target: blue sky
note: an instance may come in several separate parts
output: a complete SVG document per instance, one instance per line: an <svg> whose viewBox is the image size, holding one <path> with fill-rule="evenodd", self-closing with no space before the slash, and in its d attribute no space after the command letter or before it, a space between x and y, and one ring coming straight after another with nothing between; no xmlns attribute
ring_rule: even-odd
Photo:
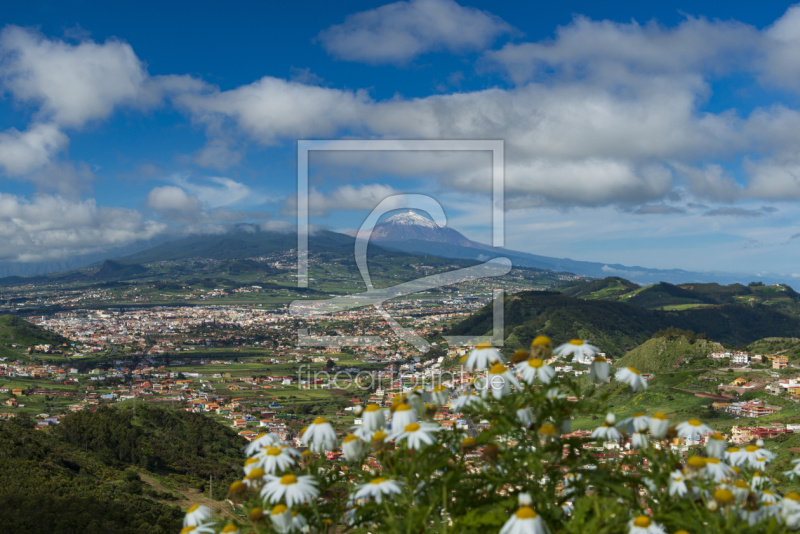
<svg viewBox="0 0 800 534"><path fill-rule="evenodd" d="M418 0L392 3L185 2L112 4L99 2L5 3L0 9L0 86L4 95L0 102L0 262L52 261L185 234L221 232L237 222L253 222L270 231L286 231L293 222L297 139L504 139L506 150L506 243L510 248L551 256L653 267L777 274L791 281L799 277L800 209L800 8L785 3L655 2L492 3ZM490 242L490 160L485 153L334 154L311 157L312 223L339 230L355 229L386 194L427 193L442 203L451 226L479 241Z"/></svg>

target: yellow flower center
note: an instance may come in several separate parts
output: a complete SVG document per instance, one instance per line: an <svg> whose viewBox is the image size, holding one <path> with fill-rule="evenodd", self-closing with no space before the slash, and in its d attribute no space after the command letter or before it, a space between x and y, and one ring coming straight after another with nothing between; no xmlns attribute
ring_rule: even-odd
<svg viewBox="0 0 800 534"><path fill-rule="evenodd" d="M253 480L264 477L266 473L265 472L262 468L256 468L252 470L249 473L246 478L250 480Z"/></svg>
<svg viewBox="0 0 800 534"><path fill-rule="evenodd" d="M188 534L194 531L196 527L194 526L188 526L181 529L180 534Z"/></svg>
<svg viewBox="0 0 800 534"><path fill-rule="evenodd" d="M734 501L734 495L729 489L723 488L724 489L719 489L714 492L714 499L718 502L722 504L728 504Z"/></svg>
<svg viewBox="0 0 800 534"><path fill-rule="evenodd" d="M477 443L476 439L471 437L467 437L467 438L462 439L461 446L465 448L470 447L474 447Z"/></svg>
<svg viewBox="0 0 800 534"><path fill-rule="evenodd" d="M410 405L405 403L399 403L395 409L395 411L399 412L400 411L407 411L412 409Z"/></svg>
<svg viewBox="0 0 800 534"><path fill-rule="evenodd" d="M631 372L637 375L640 375L640 373L637 369L633 368L635 367L627 366L627 369ZM642 517L644 516L639 516Z"/></svg>
<svg viewBox="0 0 800 534"><path fill-rule="evenodd" d="M328 422L325 418L319 417L321 418L316 418L313 422L314 425L320 425L328 423Z"/></svg>
<svg viewBox="0 0 800 534"><path fill-rule="evenodd" d="M699 456L691 456L687 461L687 465L693 468L701 468L705 466L707 459Z"/></svg>
<svg viewBox="0 0 800 534"><path fill-rule="evenodd" d="M434 393L435 392L440 392L447 391L447 389L446 387L442 385L439 385L433 388Z"/></svg>
<svg viewBox="0 0 800 534"><path fill-rule="evenodd" d="M797 502L800 502L800 495L794 492L788 493L790 494L785 495L785 498L790 499Z"/></svg>
<svg viewBox="0 0 800 534"><path fill-rule="evenodd" d="M632 418L636 418L643 417L647 414L644 412L637 412L639 413L634 413L632 416Z"/></svg>
<svg viewBox="0 0 800 534"><path fill-rule="evenodd" d="M288 475L284 475L280 480L281 485L292 485L297 483L298 481L296 476L291 474L286 474Z"/></svg>
<svg viewBox="0 0 800 534"><path fill-rule="evenodd" d="M517 510L515 514L518 519L527 520L537 519L538 515L533 509L527 506L524 506Z"/></svg>
<svg viewBox="0 0 800 534"><path fill-rule="evenodd" d="M739 452L740 449L737 447L730 447L732 448L728 448L727 451L729 454L732 453Z"/></svg>
<svg viewBox="0 0 800 534"><path fill-rule="evenodd" d="M643 515L639 515L634 520L633 525L640 528L646 528L650 527L652 522L649 517Z"/></svg>
<svg viewBox="0 0 800 534"><path fill-rule="evenodd" d="M232 524L228 524L220 531L223 533L229 533L238 532L238 530L236 526Z"/></svg>
<svg viewBox="0 0 800 534"><path fill-rule="evenodd" d="M541 359L537 358L533 358L527 361L529 366L537 369L543 367L544 363Z"/></svg>
<svg viewBox="0 0 800 534"><path fill-rule="evenodd" d="M345 443L349 443L361 439L359 438L353 434L348 434L348 435L344 437L343 442Z"/></svg>
<svg viewBox="0 0 800 534"><path fill-rule="evenodd" d="M551 345L552 343L551 339L549 337L542 335L535 337L533 341L532 342L532 346L544 346Z"/></svg>
<svg viewBox="0 0 800 534"><path fill-rule="evenodd" d="M388 436L389 435L385 432L381 430L380 430L376 432L375 433L372 438L373 441L381 441L385 440Z"/></svg>
<svg viewBox="0 0 800 534"><path fill-rule="evenodd" d="M406 425L404 428L405 431L411 433L416 432L420 430L420 425L417 423L413 423Z"/></svg>
<svg viewBox="0 0 800 534"><path fill-rule="evenodd" d="M657 412L659 413L655 413L652 417L653 419L657 419L663 421L669 420L665 413Z"/></svg>
<svg viewBox="0 0 800 534"><path fill-rule="evenodd" d="M696 419L690 419L687 423L691 426L701 426L702 424L702 422Z"/></svg>
<svg viewBox="0 0 800 534"><path fill-rule="evenodd" d="M493 374L497 375L505 373L508 369L506 366L501 363L497 363L490 368L490 373Z"/></svg>
<svg viewBox="0 0 800 534"><path fill-rule="evenodd" d="M384 477L379 477L371 480L370 484L372 484L376 485L381 484L387 481L388 479Z"/></svg>
<svg viewBox="0 0 800 534"><path fill-rule="evenodd" d="M487 342L480 342L476 347L476 349L491 349L492 347L491 343Z"/></svg>
<svg viewBox="0 0 800 534"><path fill-rule="evenodd" d="M737 480L734 482L734 486L741 489L745 489L749 490L749 487L745 481L741 480Z"/></svg>
<svg viewBox="0 0 800 534"><path fill-rule="evenodd" d="M369 404L365 409L366 412L375 412L380 410L380 406L376 405L378 404L371 403L373 404Z"/></svg>
<svg viewBox="0 0 800 534"><path fill-rule="evenodd" d="M706 464L710 464L717 465L720 463L720 460L715 458L705 458L705 460Z"/></svg>
<svg viewBox="0 0 800 534"><path fill-rule="evenodd" d="M278 504L272 509L271 514L274 515L281 515L285 513L288 509L285 505L282 504Z"/></svg>
<svg viewBox="0 0 800 534"><path fill-rule="evenodd" d="M584 344L584 341L580 339L573 339L569 341L569 344L577 346L580 346Z"/></svg>
<svg viewBox="0 0 800 534"><path fill-rule="evenodd" d="M196 511L200 506L198 503L187 510L187 514Z"/></svg>
<svg viewBox="0 0 800 534"><path fill-rule="evenodd" d="M750 445L745 448L745 451L749 453L753 453L757 451L760 448L754 445Z"/></svg>
<svg viewBox="0 0 800 534"><path fill-rule="evenodd" d="M549 424L543 424L539 429L540 434L555 435L556 433L556 429L554 425L547 423Z"/></svg>
<svg viewBox="0 0 800 534"><path fill-rule="evenodd" d="M252 465L250 464L257 463L259 460L256 458L248 458L245 462L244 466Z"/></svg>
<svg viewBox="0 0 800 534"><path fill-rule="evenodd" d="M269 456L279 456L282 452L281 448L276 447L272 447L267 450L266 454Z"/></svg>

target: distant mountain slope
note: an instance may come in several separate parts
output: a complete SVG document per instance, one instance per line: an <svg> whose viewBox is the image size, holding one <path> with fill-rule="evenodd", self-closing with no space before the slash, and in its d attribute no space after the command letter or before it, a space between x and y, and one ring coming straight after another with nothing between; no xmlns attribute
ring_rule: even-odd
<svg viewBox="0 0 800 534"><path fill-rule="evenodd" d="M745 345L761 338L775 336L800 336L800 319L763 305L744 306L731 304L710 308L681 311L665 311L644 309L625 302L580 299L553 292L523 292L505 298L505 337L508 349L525 348L537 334L549 335L557 344L576 337L588 340L610 355L618 357L642 343L656 332L672 327L706 334L707 338L734 345ZM492 306L490 305L453 327L449 333L455 335L487 335L492 329Z"/></svg>
<svg viewBox="0 0 800 534"><path fill-rule="evenodd" d="M579 298L596 299L603 299L608 300L633 291L639 288L639 285L619 277L608 277L598 280L588 280L570 281L555 288L566 295Z"/></svg>
<svg viewBox="0 0 800 534"><path fill-rule="evenodd" d="M147 270L146 268L138 264L126 264L111 260L104 261L99 270L92 275L92 278L105 280L116 279L131 278L136 276L145 274Z"/></svg>
<svg viewBox="0 0 800 534"><path fill-rule="evenodd" d="M371 241L385 247L416 254L420 253L443 257L483 261L495 257L508 257L514 266L571 273L599 278L614 274L643 283L650 283L663 281L675 283L695 282L724 282L749 281L750 276L732 273L699 272L691 272L679 269L655 269L636 266L628 266L550 257L502 248L497 248L470 240L459 232L448 227L442 228L426 217L412 211L407 211L388 218L374 227L371 237Z"/></svg>

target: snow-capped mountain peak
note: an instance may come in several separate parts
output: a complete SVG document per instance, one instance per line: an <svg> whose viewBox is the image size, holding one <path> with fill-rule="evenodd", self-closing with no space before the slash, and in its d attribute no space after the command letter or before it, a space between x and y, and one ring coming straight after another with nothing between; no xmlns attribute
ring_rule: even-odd
<svg viewBox="0 0 800 534"><path fill-rule="evenodd" d="M383 223L388 223L402 225L412 225L435 229L439 228L435 222L411 210L405 211L407 212L400 213L386 219Z"/></svg>

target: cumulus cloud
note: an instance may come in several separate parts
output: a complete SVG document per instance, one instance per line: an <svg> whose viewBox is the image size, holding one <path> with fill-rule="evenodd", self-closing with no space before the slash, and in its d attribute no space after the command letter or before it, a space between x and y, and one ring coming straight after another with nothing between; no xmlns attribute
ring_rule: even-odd
<svg viewBox="0 0 800 534"><path fill-rule="evenodd" d="M191 215L198 214L201 210L200 203L196 195L190 195L180 187L174 186L160 186L152 189L148 194L146 202L146 206L152 210L168 214Z"/></svg>
<svg viewBox="0 0 800 534"><path fill-rule="evenodd" d="M774 213L778 210L774 207L766 206L755 209L751 209L739 207L732 207L723 207L711 210L705 213L704 215L709 216L743 217L761 217L765 215Z"/></svg>
<svg viewBox="0 0 800 534"><path fill-rule="evenodd" d="M83 41L76 45L57 40L48 39L35 31L10 25L0 32L0 69L2 81L17 100L36 104L40 106L42 117L64 126L79 126L88 121L107 117L118 104L134 102L141 96L147 76L144 66L128 44L113 40L101 44L90 41Z"/></svg>
<svg viewBox="0 0 800 534"><path fill-rule="evenodd" d="M0 240L4 244L0 251L0 259L23 262L45 261L101 251L106 248L126 245L141 240L151 239L165 230L164 224L144 219L138 211L119 208L100 206L92 199L77 201L56 195L41 195L29 200L13 195L0 193Z"/></svg>
<svg viewBox="0 0 800 534"><path fill-rule="evenodd" d="M148 194L145 205L149 209L172 221L192 225L220 222L234 222L270 218L269 214L262 210L250 210L246 211L231 208L236 205L244 203L254 205L271 199L255 193L246 185L224 177L208 177L206 183L197 183L184 176L178 175L171 178L176 185L155 186Z"/></svg>
<svg viewBox="0 0 800 534"><path fill-rule="evenodd" d="M329 53L340 59L376 64L381 63L404 63L427 52L446 50L455 53L484 49L492 44L499 36L513 31L512 27L501 19L489 13L474 8L464 7L451 0L411 0L407 2L397 2L348 16L344 23L330 27L319 34L318 39Z"/></svg>
<svg viewBox="0 0 800 534"><path fill-rule="evenodd" d="M322 215L334 210L372 210L382 201L386 198L401 193L390 186L379 184L363 184L358 186L346 185L337 188L325 194L312 186L309 190L308 199L309 211L312 216ZM281 213L285 216L297 216L297 195L293 195L287 199L282 208Z"/></svg>
<svg viewBox="0 0 800 534"><path fill-rule="evenodd" d="M68 143L68 138L58 127L52 124L40 124L32 124L27 130L21 132L13 128L0 132L0 165L8 175L21 175L42 167L52 160L55 154L64 149Z"/></svg>

